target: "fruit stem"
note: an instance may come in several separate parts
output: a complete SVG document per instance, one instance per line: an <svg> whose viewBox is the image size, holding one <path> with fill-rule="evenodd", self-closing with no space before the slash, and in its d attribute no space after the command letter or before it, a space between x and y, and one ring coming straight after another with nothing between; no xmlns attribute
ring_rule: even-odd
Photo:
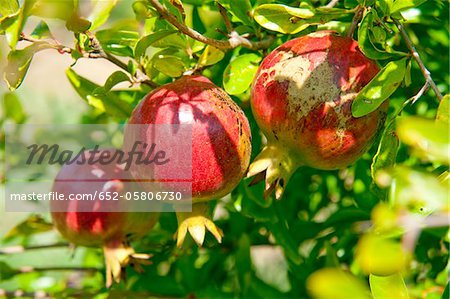
<svg viewBox="0 0 450 299"><path fill-rule="evenodd" d="M357 6L355 14L352 20L351 26L350 27L347 33L347 37L352 38L355 30L356 30L357 27L363 16L365 9L363 6Z"/></svg>
<svg viewBox="0 0 450 299"><path fill-rule="evenodd" d="M275 197L278 201L282 197L285 187L293 173L303 164L298 159L283 146L275 142L269 142L268 144L255 159L251 165L250 165L247 177L252 177L262 173L265 180L265 188L264 197L267 198L275 190Z"/></svg>

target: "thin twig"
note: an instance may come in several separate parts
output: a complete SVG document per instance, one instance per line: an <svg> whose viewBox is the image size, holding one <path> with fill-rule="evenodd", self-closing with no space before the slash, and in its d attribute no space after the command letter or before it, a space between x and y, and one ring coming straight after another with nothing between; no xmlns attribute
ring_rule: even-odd
<svg viewBox="0 0 450 299"><path fill-rule="evenodd" d="M227 14L227 12L225 8L218 2L217 1L217 5L220 13L224 21L226 28L227 28L227 32L230 33L233 31L233 27L231 22Z"/></svg>
<svg viewBox="0 0 450 299"><path fill-rule="evenodd" d="M351 25L347 33L347 37L353 37L354 32L356 29L363 16L365 9L363 6L358 6L356 9L354 17L353 17Z"/></svg>
<svg viewBox="0 0 450 299"><path fill-rule="evenodd" d="M428 83L435 93L439 100L442 100L443 97L434 81L433 80L430 73L427 68L426 68L410 38L403 26L397 19L392 18L392 19L402 36L412 56L419 66L420 69L423 75Z"/></svg>
<svg viewBox="0 0 450 299"><path fill-rule="evenodd" d="M332 0L324 7L328 8L332 8L340 1L338 0Z"/></svg>
<svg viewBox="0 0 450 299"><path fill-rule="evenodd" d="M23 266L25 267L20 267L18 270L19 273L42 272L53 271L72 271L91 272L96 272L101 271L101 269L93 267L72 267L68 266L58 267L39 267Z"/></svg>
<svg viewBox="0 0 450 299"><path fill-rule="evenodd" d="M233 31L230 34L230 38L227 40L218 40L211 38L205 36L193 29L179 22L177 18L169 12L165 6L161 4L158 0L148 0L158 12L161 16L187 36L206 44L213 46L219 49L226 50L233 49L239 46L255 50L263 49L268 48L272 43L275 37L270 36L263 40L254 42L249 40L246 38L239 35Z"/></svg>

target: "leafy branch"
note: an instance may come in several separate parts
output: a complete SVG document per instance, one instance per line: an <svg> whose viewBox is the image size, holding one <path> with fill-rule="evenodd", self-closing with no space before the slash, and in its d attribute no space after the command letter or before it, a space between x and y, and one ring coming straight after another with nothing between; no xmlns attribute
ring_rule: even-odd
<svg viewBox="0 0 450 299"><path fill-rule="evenodd" d="M417 63L422 73L430 87L432 88L439 100L442 100L443 96L440 92L437 86L433 80L430 73L427 68L426 68L410 38L403 26L397 19L393 18L392 19L392 20L395 24L403 38L413 58Z"/></svg>
<svg viewBox="0 0 450 299"><path fill-rule="evenodd" d="M250 49L254 50L265 49L269 47L274 40L274 36L270 36L260 41L252 41L245 37L239 34L234 30L230 32L228 40L219 40L207 37L195 30L178 21L176 17L168 11L168 9L157 0L148 0L158 12L161 16L178 29L183 33L188 36L196 40L201 42L215 47L222 50L228 50L233 49L240 46ZM231 28L230 24L228 24L226 29L230 30Z"/></svg>
<svg viewBox="0 0 450 299"><path fill-rule="evenodd" d="M84 33L88 36L90 41L91 51L85 51L83 50L80 52L83 58L87 58L96 59L100 58L105 59L114 64L125 71L130 74L133 83L141 83L149 86L153 88L157 87L158 85L149 79L147 75L143 74L139 77L135 75L129 73L128 66L123 62L114 56L109 53L104 51L95 35L91 32L88 31ZM71 54L75 52L75 49L61 44L55 40L55 43L50 43L46 41L34 38L26 35L23 32L20 36L19 40L26 41L36 44L44 44L48 47L56 50L62 54Z"/></svg>

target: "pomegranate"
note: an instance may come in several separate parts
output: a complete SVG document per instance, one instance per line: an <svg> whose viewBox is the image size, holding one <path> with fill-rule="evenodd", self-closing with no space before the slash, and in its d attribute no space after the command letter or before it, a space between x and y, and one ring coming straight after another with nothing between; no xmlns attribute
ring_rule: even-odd
<svg viewBox="0 0 450 299"><path fill-rule="evenodd" d="M181 246L188 231L196 243L200 245L204 242L205 228L211 232L220 244L222 236L220 231L208 217L209 208L208 201L222 197L230 192L237 185L244 175L249 163L251 151L251 135L248 121L240 107L221 89L215 85L208 79L202 76L184 76L172 83L163 86L149 93L134 110L127 124L192 124L192 158L192 191L192 212L177 212L179 227L177 233L177 245ZM134 169L133 176L139 180L153 175L155 179L164 178L164 172L160 173L149 167L139 167ZM145 130L138 131L141 136L132 136L127 127L125 134L125 139L141 140L152 145L152 136ZM176 153L177 149L172 147L171 152ZM167 137L174 139L176 135Z"/></svg>
<svg viewBox="0 0 450 299"><path fill-rule="evenodd" d="M149 256L144 254L136 254L128 244L129 239L144 235L155 225L158 219L158 213L129 212L122 212L126 208L120 198L127 190L134 191L127 188L132 182L126 184L122 182L131 178L121 165L110 163L106 165L83 163L83 155L74 162L63 166L56 177L53 186L53 191L64 195L65 199L75 196L80 198L84 196L85 200L67 200L51 202L51 213L54 225L64 238L76 245L92 247L102 247L104 251L107 272L105 285L110 286L113 280L120 281L122 268L129 263L148 263ZM113 155L116 149L103 149L97 152L84 151L85 162L92 157L94 159L107 152ZM113 197L109 200L105 199L106 191ZM86 200L90 196L96 196L95 200ZM100 192L102 192L104 200L100 200ZM113 201L114 196L118 199Z"/></svg>
<svg viewBox="0 0 450 299"><path fill-rule="evenodd" d="M275 190L275 198L280 199L290 177L297 168L303 165L319 169L327 170L343 168L357 160L371 145L377 132L383 124L386 117L387 103L383 104L379 109L363 117L354 118L351 113L351 105L357 94L380 71L375 63L363 55L356 42L350 38L338 36L333 31L319 31L288 41L269 54L261 63L252 86L251 106L257 123L267 138L267 144L249 168L248 176L265 177L266 196Z"/></svg>

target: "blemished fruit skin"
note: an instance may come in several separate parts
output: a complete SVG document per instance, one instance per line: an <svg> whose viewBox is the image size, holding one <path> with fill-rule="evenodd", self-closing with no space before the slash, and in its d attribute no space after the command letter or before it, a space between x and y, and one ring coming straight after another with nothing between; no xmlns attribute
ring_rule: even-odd
<svg viewBox="0 0 450 299"><path fill-rule="evenodd" d="M117 192L119 197L128 191L134 191L131 175L124 171L123 166L115 163L109 163L105 165L81 163L81 157L73 163L63 165L54 181L52 191L63 195L68 199L71 194L81 196L97 194L97 198L93 200L74 200L52 201L50 206L53 223L62 236L75 245L94 247L103 247L106 263L106 286L110 286L113 280L119 283L121 276L121 269L130 262L139 270L138 264L148 263L149 254L136 254L129 244L129 240L145 235L158 221L159 213L135 212L125 212L129 207L121 200L116 201L110 200L100 200L99 192ZM104 152L114 153L115 149L103 149L94 155L89 151L84 152L86 160L92 157L96 158Z"/></svg>
<svg viewBox="0 0 450 299"><path fill-rule="evenodd" d="M249 124L245 115L238 105L222 90L204 76L184 76L174 82L163 86L148 94L134 110L127 124L192 124L192 199L193 203L219 198L229 193L237 185L244 175L249 164L251 151L251 136ZM138 167L133 174L136 179L147 178L149 169L144 167ZM151 138L144 135L134 137L151 144ZM170 152L175 152L177 148L171 148ZM154 179L162 179L158 177Z"/></svg>
<svg viewBox="0 0 450 299"><path fill-rule="evenodd" d="M102 246L110 242L124 241L130 236L142 236L152 228L158 220L157 213L125 212L118 212L120 201L102 200L98 199L94 201L85 200L81 201L73 200L57 201L51 202L53 223L60 233L68 240L76 245L87 246ZM128 176L121 166L114 163L103 165L97 163L92 165L84 164L79 165L75 163L63 165L55 179L52 191L64 194L67 198L69 194L92 195L101 192L117 192L122 195L125 191L125 184L121 181ZM102 204L102 211L110 208L111 212L97 212ZM105 149L96 155L100 155L104 151L115 151L111 149ZM87 152L86 157L90 157L91 153ZM58 209L54 208L58 205Z"/></svg>
<svg viewBox="0 0 450 299"><path fill-rule="evenodd" d="M304 165L319 169L327 170L343 168L354 162L371 146L375 136L384 123L387 107L387 101L377 110L363 117L357 118L353 117L351 111L352 103L359 91L372 80L379 70L378 66L360 51L356 42L350 38L338 36L333 31L319 31L289 41L274 50L262 61L252 86L251 107L257 123L268 139L267 149L275 155L279 152L290 159L287 172L293 172L297 168ZM254 175L264 168L261 164L257 166L252 164L249 175ZM290 174L285 173L282 184L286 184Z"/></svg>

